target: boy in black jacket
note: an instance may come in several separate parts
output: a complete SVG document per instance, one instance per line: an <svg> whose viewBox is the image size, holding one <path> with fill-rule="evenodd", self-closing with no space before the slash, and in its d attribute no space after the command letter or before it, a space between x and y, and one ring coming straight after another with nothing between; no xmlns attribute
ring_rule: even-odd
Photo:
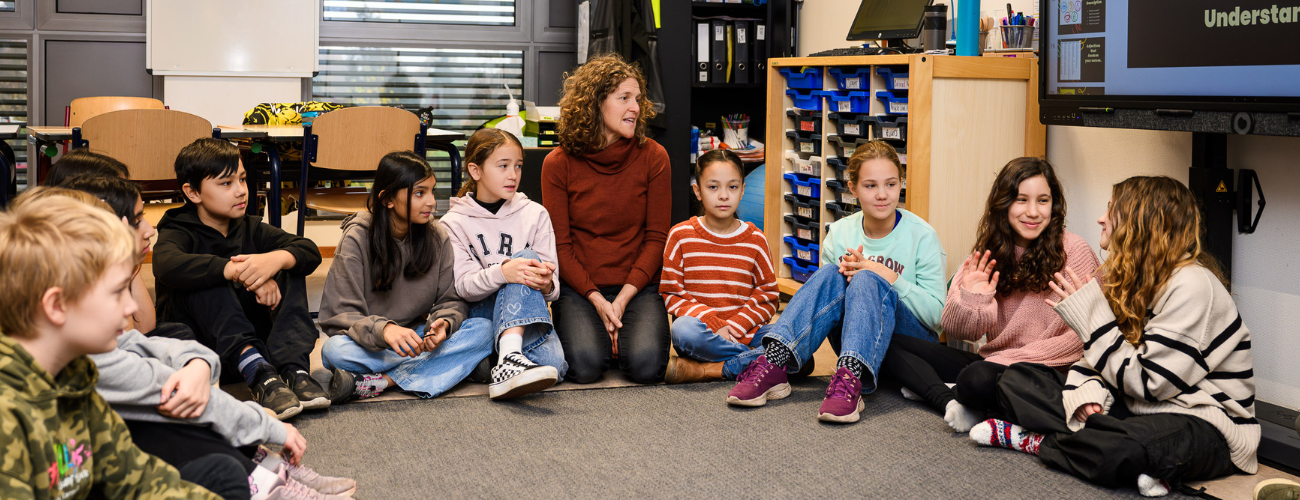
<svg viewBox="0 0 1300 500"><path fill-rule="evenodd" d="M330 402L325 391L309 376L309 355L319 335L308 310L305 279L323 260L315 243L261 222L260 217L245 214L249 197L238 149L226 141L204 137L183 148L175 161L175 174L188 202L182 207L168 210L158 225L159 235L152 260L157 281L157 309L161 320L185 323L193 329L199 341L219 354L228 380L241 375L260 404L284 421L305 409L326 409Z"/></svg>

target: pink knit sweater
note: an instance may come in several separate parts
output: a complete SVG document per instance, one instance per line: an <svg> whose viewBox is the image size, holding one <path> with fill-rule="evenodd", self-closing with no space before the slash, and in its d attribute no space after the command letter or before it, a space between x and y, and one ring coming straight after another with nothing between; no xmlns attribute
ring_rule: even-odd
<svg viewBox="0 0 1300 500"><path fill-rule="evenodd" d="M1021 362L1037 363L1064 369L1080 359L1084 349L1079 338L1044 300L1056 295L1050 289L1037 293L1020 291L1004 297L998 297L996 292L983 294L968 291L960 285L964 273L960 268L952 280L941 320L943 330L949 338L974 341L987 334L987 342L978 352L988 361L1006 365ZM1094 275L1100 263L1091 248L1079 235L1066 231L1064 235L1066 266L1080 276ZM1024 251L1018 248L1016 254L1018 259Z"/></svg>

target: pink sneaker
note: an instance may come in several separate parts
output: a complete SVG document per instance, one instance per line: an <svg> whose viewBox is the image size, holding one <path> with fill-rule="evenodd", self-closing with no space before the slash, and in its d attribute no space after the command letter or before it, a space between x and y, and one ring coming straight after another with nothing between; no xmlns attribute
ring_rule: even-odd
<svg viewBox="0 0 1300 500"><path fill-rule="evenodd" d="M826 395L819 411L818 420L827 422L846 423L857 422L865 405L861 398L862 382L847 368L841 367L835 373L826 391Z"/></svg>
<svg viewBox="0 0 1300 500"><path fill-rule="evenodd" d="M727 399L728 404L734 405L755 407L765 405L769 399L774 400L787 397L791 392L786 371L781 367L776 366L768 362L766 356L760 356L741 372L738 378L738 383L730 392Z"/></svg>

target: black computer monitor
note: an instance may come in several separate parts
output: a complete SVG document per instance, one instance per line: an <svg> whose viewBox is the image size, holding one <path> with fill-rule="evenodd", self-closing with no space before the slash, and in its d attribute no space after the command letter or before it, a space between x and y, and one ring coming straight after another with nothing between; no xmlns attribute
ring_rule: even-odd
<svg viewBox="0 0 1300 500"><path fill-rule="evenodd" d="M848 34L847 40L898 40L916 38L920 35L925 7L933 0L863 0Z"/></svg>

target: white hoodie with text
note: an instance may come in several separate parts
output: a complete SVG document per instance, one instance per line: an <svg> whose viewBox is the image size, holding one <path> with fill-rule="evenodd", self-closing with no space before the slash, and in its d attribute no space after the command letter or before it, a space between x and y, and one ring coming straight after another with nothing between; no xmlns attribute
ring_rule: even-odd
<svg viewBox="0 0 1300 500"><path fill-rule="evenodd" d="M511 258L514 252L531 249L537 253L542 261L558 265L553 228L548 211L540 204L532 201L523 193L517 191L512 198L507 199L495 215L473 200L474 193L450 199L450 210L439 221L447 231L455 249L456 259L454 269L456 290L465 301L472 302L483 300L508 283L499 265ZM559 273L558 266L553 276L554 287L545 299L552 302L559 297Z"/></svg>

